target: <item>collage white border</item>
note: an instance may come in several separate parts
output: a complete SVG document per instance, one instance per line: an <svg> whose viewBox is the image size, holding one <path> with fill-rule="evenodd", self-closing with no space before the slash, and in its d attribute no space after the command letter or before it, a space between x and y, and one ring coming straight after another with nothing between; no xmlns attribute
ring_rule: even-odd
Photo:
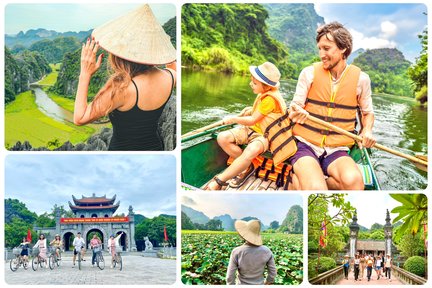
<svg viewBox="0 0 432 288"><path fill-rule="evenodd" d="M154 155L161 154L166 154L175 156L176 160L177 194L176 192L177 222L177 245L176 282L170 285L159 285L156 287L186 287L181 281L181 223L180 219L181 211L181 198L185 192L181 187L181 175L180 170L181 166L181 142L180 138L181 132L181 55L181 8L183 4L190 3L352 3L349 1L304 1L300 0L296 1L282 1L278 0L268 1L259 0L255 1L245 0L241 1L235 0L219 1L221 0L205 1L194 0L186 1L182 0L160 1L155 0L141 1L132 1L128 0L120 1L109 1L93 0L91 4L112 3L116 3L120 4L127 3L168 3L176 5L177 27L177 63L178 67L177 78L177 99L176 103L177 107L177 125L176 129L177 135L177 144L175 150L171 151L157 152L117 152L108 154L138 154L143 155L150 154ZM4 112L0 113L0 158L2 162L0 166L0 179L2 195L4 196L5 190L5 157L8 155L37 155L76 154L90 155L107 154L105 151L85 152L11 152L5 149L4 144ZM299 194L303 196L303 203L304 219L303 223L304 233L303 241L304 281L300 286L305 287L313 287L307 280L307 200L308 196L315 193L298 191L300 192L279 192L287 194ZM1 3L2 9L2 16L0 24L2 36L5 34L4 24L5 6L8 4L12 4L26 3L30 4L45 3L61 3L88 4L90 1L80 0L73 1L55 0L33 1L21 1L23 0L12 1L8 0ZM4 204L0 205L0 245L3 256L4 253ZM369 1L361 0L354 3L413 3L409 0L403 1L388 1L384 0L378 1ZM428 25L430 28L431 18L431 4L423 0L414 2L425 4L428 9ZM1 261L0 270L1 280L4 285L10 285L5 282L5 262ZM430 143L431 128L432 124L431 117L428 117L428 143ZM432 69L429 63L428 73L429 77L428 82L429 87L432 87ZM4 73L2 73L0 84L0 90L4 98ZM414 191L386 191L385 193L414 193ZM1 53L0 58L1 67L4 71L4 53ZM367 196L372 196L374 192L368 191L362 192L358 191L348 193L366 193ZM423 193L429 196L428 192L432 190L429 184L425 191L417 191ZM3 97L0 102L1 111L4 111L4 104ZM431 267L432 256L428 254L428 259L429 267ZM4 48L4 37L0 37L0 45ZM432 269L429 268L428 275L430 280L432 276ZM90 285L93 287L105 287L108 285ZM12 287L28 287L28 285L15 285ZM263 194L257 191L244 194ZM53 287L49 285L41 285L38 287ZM64 285L64 287L74 287L77 285ZM210 285L207 287L219 287L219 285ZM228 192L209 192L212 193L230 193ZM430 40L429 36L429 50L431 50ZM195 193L210 193L196 191ZM428 106L428 114L430 115L430 109ZM429 207L429 215L432 208ZM430 178L427 183L430 184ZM269 196L276 193L270 193Z"/></svg>

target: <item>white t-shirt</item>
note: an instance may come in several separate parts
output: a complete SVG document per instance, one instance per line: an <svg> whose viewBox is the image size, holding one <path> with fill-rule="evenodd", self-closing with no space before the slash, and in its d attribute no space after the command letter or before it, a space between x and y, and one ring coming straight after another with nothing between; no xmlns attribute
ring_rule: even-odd
<svg viewBox="0 0 432 288"><path fill-rule="evenodd" d="M74 246L76 251L82 250L80 249L83 247L85 247L85 241L81 238L75 237L73 241L73 246Z"/></svg>

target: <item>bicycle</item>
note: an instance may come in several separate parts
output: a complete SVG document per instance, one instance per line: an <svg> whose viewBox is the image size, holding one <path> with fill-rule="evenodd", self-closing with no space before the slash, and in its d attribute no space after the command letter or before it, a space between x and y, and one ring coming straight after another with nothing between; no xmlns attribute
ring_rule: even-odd
<svg viewBox="0 0 432 288"><path fill-rule="evenodd" d="M10 264L10 269L14 272L22 265L25 270L27 270L29 266L29 262L27 258L27 260L24 260L24 258L21 254L22 250L22 245L19 246L14 248L13 249L13 253L15 256L15 258L11 259Z"/></svg>
<svg viewBox="0 0 432 288"><path fill-rule="evenodd" d="M96 261L97 267L101 270L103 270L105 267L105 262L102 253L102 249L101 245L100 245L93 247L93 250L96 255L95 259Z"/></svg>
<svg viewBox="0 0 432 288"><path fill-rule="evenodd" d="M45 258L40 257L39 249L38 248L34 248L32 252L33 257L32 262L32 269L35 271L37 271L40 265L41 269L42 268L45 266L42 264L47 262Z"/></svg>
<svg viewBox="0 0 432 288"><path fill-rule="evenodd" d="M118 263L119 269L121 272L122 270L122 265L123 267L121 253L120 251L122 251L122 246L116 246L116 255L114 257L113 264L113 268L115 268Z"/></svg>
<svg viewBox="0 0 432 288"><path fill-rule="evenodd" d="M49 266L52 271L57 265L58 268L61 264L61 249L58 247L53 247L55 246L51 247L50 248L51 252L49 258ZM59 251L59 255L57 255L57 248Z"/></svg>

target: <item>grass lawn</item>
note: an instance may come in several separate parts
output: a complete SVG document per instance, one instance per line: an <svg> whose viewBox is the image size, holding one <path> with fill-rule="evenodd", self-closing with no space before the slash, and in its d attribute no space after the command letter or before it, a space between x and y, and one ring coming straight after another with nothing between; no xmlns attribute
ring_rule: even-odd
<svg viewBox="0 0 432 288"><path fill-rule="evenodd" d="M53 92L47 91L47 89L44 89L48 96L50 98L58 105L66 110L67 110L73 113L74 111L74 103L75 103L74 99L72 99L66 98L57 94Z"/></svg>
<svg viewBox="0 0 432 288"><path fill-rule="evenodd" d="M74 144L83 142L91 136L96 130L87 126L77 126L70 123L59 122L47 116L40 111L35 103L35 97L31 91L27 91L18 95L14 101L5 107L5 147L11 147L18 141L29 141L33 147L47 147L47 142L57 140L62 144L68 140Z"/></svg>

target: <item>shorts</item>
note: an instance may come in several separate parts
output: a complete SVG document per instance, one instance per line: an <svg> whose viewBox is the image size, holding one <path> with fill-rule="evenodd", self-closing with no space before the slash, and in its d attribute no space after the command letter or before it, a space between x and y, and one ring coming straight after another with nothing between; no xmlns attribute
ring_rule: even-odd
<svg viewBox="0 0 432 288"><path fill-rule="evenodd" d="M292 166L301 158L307 156L309 156L317 160L324 174L324 175L329 176L327 170L330 164L336 160L341 157L349 156L347 152L348 151L336 151L330 155L326 156L326 153L325 153L319 157L315 154L312 148L306 144L298 140L297 145L297 151L289 160L289 161Z"/></svg>
<svg viewBox="0 0 432 288"><path fill-rule="evenodd" d="M23 249L20 254L22 256L28 256L29 255L28 250L28 249L23 250L25 249Z"/></svg>
<svg viewBox="0 0 432 288"><path fill-rule="evenodd" d="M245 126L240 126L242 127L238 127L228 130L233 136L237 145L243 145L251 143L255 141L259 141L262 145L264 150L263 149L264 152L268 150L269 146L268 140L261 134Z"/></svg>
<svg viewBox="0 0 432 288"><path fill-rule="evenodd" d="M73 251L74 255L77 255L79 253L75 250L77 249L75 247ZM85 247L81 247L81 249L79 250L81 250Z"/></svg>

